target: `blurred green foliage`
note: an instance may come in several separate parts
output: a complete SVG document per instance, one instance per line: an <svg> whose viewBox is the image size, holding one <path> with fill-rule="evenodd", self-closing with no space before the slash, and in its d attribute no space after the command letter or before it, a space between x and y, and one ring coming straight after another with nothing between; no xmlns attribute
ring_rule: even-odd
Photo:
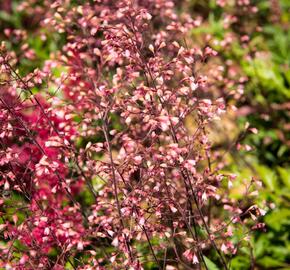
<svg viewBox="0 0 290 270"><path fill-rule="evenodd" d="M289 235L290 229L290 169L283 168L278 166L274 168L270 168L260 163L255 156L247 156L244 160L238 163L232 163L229 167L229 172L233 172L237 174L237 180L234 186L233 196L236 198L242 198L243 194L239 192L237 188L243 184L254 175L262 181L264 187L259 191L259 195L255 200L255 204L262 207L266 204L266 214L261 221L265 223L266 227L266 231L256 231L253 235L249 242L244 241L238 255L233 258L231 262L231 269L250 269L251 263L258 269L289 269L290 251ZM252 255L253 261L250 260ZM251 164L250 168L247 164Z"/></svg>
<svg viewBox="0 0 290 270"><path fill-rule="evenodd" d="M231 262L231 269L290 269L290 245L289 241L290 223L290 170L289 166L290 148L290 65L290 52L289 48L290 40L289 22L290 16L290 1L285 0L277 1L257 0L250 2L256 4L259 10L256 14L238 18L239 28L234 25L226 29L223 24L223 14L221 8L216 5L216 1L197 1L191 0L191 8L197 13L202 11L205 19L205 23L193 30L193 38L201 42L201 35L211 34L217 40L222 41L230 32L238 36L249 35L250 40L246 47L239 41L235 41L225 50L221 45L211 44L224 61L230 60L240 67L240 76L246 76L248 80L245 86L245 98L239 101L239 107L244 107L250 108L250 113L238 119L238 124L242 129L247 121L259 130L259 134L247 135L244 141L255 149L248 154L239 154L232 152L234 158L230 160L228 172L238 174L236 185L240 187L245 179L250 179L253 175L263 181L263 187L254 203L258 205L267 204L268 208L267 214L260 220L266 224L266 232L255 232L248 246L245 244ZM273 22L273 3L277 5L279 13ZM237 15L238 11L228 9L228 14ZM262 26L258 31L253 30L258 26ZM245 29L251 29L248 33Z"/></svg>
<svg viewBox="0 0 290 270"><path fill-rule="evenodd" d="M19 73L23 76L37 68L42 67L44 61L49 59L51 53L60 49L64 43L64 34L57 33L54 31L50 31L44 27L41 27L40 20L42 19L41 14L32 14L25 10L19 12L19 4L24 1L18 0L12 0L9 10L0 10L0 40L4 40L7 47L15 52L19 61ZM9 38L4 34L4 29L14 30L15 29L25 31L27 37L20 41L14 34ZM35 54L34 59L28 59L22 56L24 44L27 44L29 49L32 49ZM38 6L42 7L40 0Z"/></svg>

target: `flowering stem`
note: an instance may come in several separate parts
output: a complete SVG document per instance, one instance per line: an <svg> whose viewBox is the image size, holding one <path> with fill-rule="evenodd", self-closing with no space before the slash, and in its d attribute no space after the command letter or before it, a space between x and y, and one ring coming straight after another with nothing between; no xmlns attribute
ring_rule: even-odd
<svg viewBox="0 0 290 270"><path fill-rule="evenodd" d="M121 212L121 208L118 196L118 189L114 162L112 153L111 144L109 139L108 130L108 126L107 119L108 111L107 111L104 118L103 119L103 131L107 145L109 155L111 166L111 167L113 182L114 195L117 207L122 229L126 228L124 222L123 217ZM130 260L133 261L133 257L131 249L127 236L125 234L125 240L128 251L130 256Z"/></svg>

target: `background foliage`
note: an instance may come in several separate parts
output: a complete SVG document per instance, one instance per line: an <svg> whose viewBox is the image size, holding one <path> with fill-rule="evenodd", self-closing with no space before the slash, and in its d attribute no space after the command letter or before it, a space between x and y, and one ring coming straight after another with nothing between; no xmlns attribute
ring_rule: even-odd
<svg viewBox="0 0 290 270"><path fill-rule="evenodd" d="M215 5L214 1L207 2L192 1L193 9L202 6L209 13L204 24L194 32L195 37L208 32L218 39L223 40L226 34L232 32L241 36L247 34L251 38L246 47L240 42L233 42L226 51L212 44L224 60L231 60L239 66L239 75L245 75L248 79L245 85L245 95L239 102L240 117L236 120L235 125L242 128L246 121L259 130L258 134L245 135L244 141L254 148L249 152L242 154L234 151L229 158L229 170L239 174L239 183L236 187L238 191L243 181L253 174L263 181L263 189L256 202L268 201L269 209L264 219L266 226L266 233L256 233L252 239L251 246L243 249L244 253L234 258L232 262L233 269L248 269L252 268L248 255L252 252L255 262L255 266L259 269L288 269L290 256L289 233L289 217L290 213L289 208L290 181L289 158L290 142L289 121L290 73L289 66L290 62L289 47L290 42L289 21L289 11L290 5L289 1L254 1L258 9L257 13L251 16L238 17L238 24L244 24L244 32L237 32L234 25L230 28L224 29L221 17L221 8ZM251 57L244 57L250 53ZM238 12L233 9L233 13Z"/></svg>

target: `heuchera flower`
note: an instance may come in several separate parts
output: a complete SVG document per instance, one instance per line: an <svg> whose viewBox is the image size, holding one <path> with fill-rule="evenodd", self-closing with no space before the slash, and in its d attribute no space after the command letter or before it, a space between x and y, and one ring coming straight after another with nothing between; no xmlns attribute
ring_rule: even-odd
<svg viewBox="0 0 290 270"><path fill-rule="evenodd" d="M209 46L202 50L194 46L187 36L190 30L200 24L200 18L194 19L187 14L178 14L173 1L157 0L140 1L122 0L118 1L96 0L77 5L74 1L44 1L45 8L41 9L42 19L39 23L50 30L65 34L65 45L40 68L22 78L17 71L17 60L14 53L1 48L1 68L5 80L1 83L0 116L0 186L9 197L0 201L2 223L1 228L4 240L1 244L1 257L0 266L9 269L64 269L68 264L77 269L142 269L146 261L154 261L157 267L162 268L165 249L171 251L174 261L191 267L195 264L206 264L203 258L204 250L212 248L218 256L220 265L227 269L225 253L235 250L228 227L233 221L243 223L239 217L243 214L236 202L228 198L228 192L218 192L222 180L227 177L218 173L222 166L217 159L214 166L212 161L215 157L208 134L211 123L227 110L223 99L215 92L211 92L209 82L221 76L219 72L212 77L202 73L198 67L206 64L204 60L217 55ZM224 205L224 216L220 217L207 210L212 202ZM145 245L150 253L145 255L140 253L139 244ZM33 59L34 55L32 51L27 50L25 57ZM186 126L189 118L194 128L193 132ZM33 8L33 1L27 1L27 6ZM224 6L227 1L219 1L219 5ZM53 71L58 69L63 71L61 75ZM38 88L38 93L33 92L32 88ZM204 231L203 235L199 234L200 229ZM165 269L174 269L170 265Z"/></svg>

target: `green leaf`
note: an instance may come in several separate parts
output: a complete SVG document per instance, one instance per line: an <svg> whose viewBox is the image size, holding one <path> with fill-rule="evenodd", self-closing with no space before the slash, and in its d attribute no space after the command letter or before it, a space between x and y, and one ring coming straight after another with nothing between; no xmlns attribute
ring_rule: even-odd
<svg viewBox="0 0 290 270"><path fill-rule="evenodd" d="M219 270L219 269L214 262L213 262L208 258L205 256L203 256L204 259L208 269L211 270Z"/></svg>
<svg viewBox="0 0 290 270"><path fill-rule="evenodd" d="M281 177L282 182L284 183L286 187L290 189L290 169L287 169L280 167L277 168L280 178Z"/></svg>
<svg viewBox="0 0 290 270"><path fill-rule="evenodd" d="M266 256L262 258L263 259L258 260L258 264L259 264L266 268L278 267L282 267L286 265L282 262L278 261L278 260L268 256Z"/></svg>
<svg viewBox="0 0 290 270"><path fill-rule="evenodd" d="M277 209L270 213L265 216L265 221L267 224L269 226L275 230L278 231L280 231L283 225L290 225L290 209L284 208L280 208L282 209Z"/></svg>
<svg viewBox="0 0 290 270"><path fill-rule="evenodd" d="M266 186L272 191L274 191L277 185L277 176L274 171L267 167L265 166L259 165L255 167L257 168L256 169L261 178L261 179Z"/></svg>
<svg viewBox="0 0 290 270"><path fill-rule="evenodd" d="M248 256L237 256L235 257L231 260L231 262L230 269L235 270L239 270L250 269L250 261Z"/></svg>
<svg viewBox="0 0 290 270"><path fill-rule="evenodd" d="M270 245L269 240L266 235L262 235L258 240L256 240L254 244L255 246L254 251L255 257L259 257L263 255L267 247Z"/></svg>
<svg viewBox="0 0 290 270"><path fill-rule="evenodd" d="M69 270L74 269L70 262L66 262L65 269Z"/></svg>

